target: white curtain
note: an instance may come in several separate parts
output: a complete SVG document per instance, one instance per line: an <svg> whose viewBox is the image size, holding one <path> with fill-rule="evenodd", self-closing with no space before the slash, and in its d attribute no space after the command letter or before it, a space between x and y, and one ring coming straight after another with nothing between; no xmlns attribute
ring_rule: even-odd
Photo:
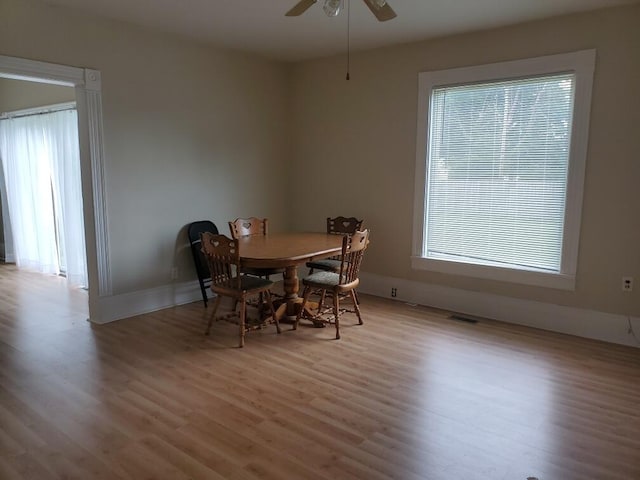
<svg viewBox="0 0 640 480"><path fill-rule="evenodd" d="M74 109L56 112L0 120L0 155L4 172L8 205L13 235L16 262L19 267L53 274L64 272L72 285L87 286L87 279L77 122L77 114Z"/></svg>

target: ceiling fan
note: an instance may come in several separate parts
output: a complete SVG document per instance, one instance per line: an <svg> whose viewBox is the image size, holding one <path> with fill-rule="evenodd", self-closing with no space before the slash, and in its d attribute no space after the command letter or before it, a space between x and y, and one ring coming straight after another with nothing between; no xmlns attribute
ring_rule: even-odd
<svg viewBox="0 0 640 480"><path fill-rule="evenodd" d="M394 11L389 5L386 0L363 0L364 2L374 15L380 22L390 20L396 17L396 13ZM289 16L298 16L305 12L309 8L319 1L317 0L301 0L284 15ZM328 16L333 17L338 15L342 7L342 0L324 0L324 4L323 9Z"/></svg>

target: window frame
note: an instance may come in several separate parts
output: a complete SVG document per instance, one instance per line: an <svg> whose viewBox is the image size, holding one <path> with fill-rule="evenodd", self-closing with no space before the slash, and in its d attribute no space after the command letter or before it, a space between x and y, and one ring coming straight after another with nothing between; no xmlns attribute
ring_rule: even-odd
<svg viewBox="0 0 640 480"><path fill-rule="evenodd" d="M434 271L443 273L574 291L577 266L586 162L593 79L595 69L596 51L592 49L568 53L505 62L419 73L418 84L418 102L413 234L411 264L413 269ZM571 73L575 75L575 88L568 171L564 227L560 272L556 273L478 264L451 260L432 259L423 256L424 244L428 165L431 98L432 90L438 87L491 82L522 78L530 78L560 73Z"/></svg>

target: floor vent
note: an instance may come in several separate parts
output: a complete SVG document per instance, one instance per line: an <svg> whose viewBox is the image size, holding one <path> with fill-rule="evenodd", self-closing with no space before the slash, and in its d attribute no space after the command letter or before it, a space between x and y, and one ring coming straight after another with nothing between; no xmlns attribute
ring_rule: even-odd
<svg viewBox="0 0 640 480"><path fill-rule="evenodd" d="M448 317L451 319L468 323L474 324L478 323L478 319L473 317L462 314L455 313L457 314L452 314Z"/></svg>

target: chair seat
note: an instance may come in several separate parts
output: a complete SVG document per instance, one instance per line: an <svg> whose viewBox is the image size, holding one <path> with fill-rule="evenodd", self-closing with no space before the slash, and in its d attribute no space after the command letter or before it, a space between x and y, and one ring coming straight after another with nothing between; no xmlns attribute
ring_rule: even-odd
<svg viewBox="0 0 640 480"><path fill-rule="evenodd" d="M303 285L307 286L314 289L322 289L332 291L339 293L348 291L356 288L359 283L359 279L357 278L348 283L340 283L340 276L338 273L325 271L320 271L310 275L303 279Z"/></svg>
<svg viewBox="0 0 640 480"><path fill-rule="evenodd" d="M339 272L341 264L341 261L338 259L323 259L305 263L307 267L314 270L319 270L332 271Z"/></svg>
<svg viewBox="0 0 640 480"><path fill-rule="evenodd" d="M258 289L271 288L275 284L271 281L263 278L249 275L241 275L241 289L245 291L257 290Z"/></svg>
<svg viewBox="0 0 640 480"><path fill-rule="evenodd" d="M310 286L316 288L322 288L331 289L339 284L340 278L339 274L334 272L328 271L318 271L302 279L302 281L304 286Z"/></svg>
<svg viewBox="0 0 640 480"><path fill-rule="evenodd" d="M236 286L237 277L235 277L230 280L224 285L218 284L212 286L212 290L223 291L227 293L232 292L250 292L258 290L262 290L273 287L274 282L259 277L248 275L241 275L240 280L240 290Z"/></svg>

